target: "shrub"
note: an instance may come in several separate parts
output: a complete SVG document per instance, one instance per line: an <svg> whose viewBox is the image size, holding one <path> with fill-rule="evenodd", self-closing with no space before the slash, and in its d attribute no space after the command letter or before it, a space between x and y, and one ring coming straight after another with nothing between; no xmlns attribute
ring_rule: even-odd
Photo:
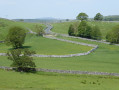
<svg viewBox="0 0 119 90"><path fill-rule="evenodd" d="M45 34L43 27L43 26L36 25L35 28L36 33L37 31L37 36L43 36L44 32Z"/></svg>
<svg viewBox="0 0 119 90"><path fill-rule="evenodd" d="M78 32L78 23L77 22L75 23L70 25L68 32L69 35L72 36L77 36Z"/></svg>
<svg viewBox="0 0 119 90"><path fill-rule="evenodd" d="M114 27L113 26L112 31L108 32L106 36L106 40L111 43L115 43L118 44L119 42L119 25L118 25Z"/></svg>

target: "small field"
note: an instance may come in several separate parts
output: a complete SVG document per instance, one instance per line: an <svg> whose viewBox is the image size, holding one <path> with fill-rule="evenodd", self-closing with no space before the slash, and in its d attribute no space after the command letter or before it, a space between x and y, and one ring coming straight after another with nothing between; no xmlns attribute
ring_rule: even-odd
<svg viewBox="0 0 119 90"><path fill-rule="evenodd" d="M98 76L82 75L78 75L66 74L50 73L41 72L35 73L21 73L10 71L8 71L0 70L0 90L32 90L118 90L119 88L118 84L119 82L119 78L115 77L103 76Z"/></svg>

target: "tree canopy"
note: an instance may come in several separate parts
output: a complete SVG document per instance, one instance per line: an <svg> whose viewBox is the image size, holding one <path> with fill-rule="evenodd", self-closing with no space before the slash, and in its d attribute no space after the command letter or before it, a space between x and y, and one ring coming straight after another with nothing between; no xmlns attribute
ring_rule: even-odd
<svg viewBox="0 0 119 90"><path fill-rule="evenodd" d="M12 45L14 49L15 48L19 48L22 47L22 46L24 43L26 35L25 29L19 26L15 26L10 28L7 36L5 41L7 45Z"/></svg>
<svg viewBox="0 0 119 90"><path fill-rule="evenodd" d="M30 56L36 53L33 51L31 51L27 49L14 49L12 50L11 50L7 53L8 57L8 59L13 61L14 62L10 65L13 67L16 67L18 71L28 71L30 67L31 68L34 68L36 66L34 62L33 63L33 58L31 57Z"/></svg>
<svg viewBox="0 0 119 90"><path fill-rule="evenodd" d="M102 15L99 13L98 12L94 18L94 20L100 21L103 20L103 15Z"/></svg>
<svg viewBox="0 0 119 90"><path fill-rule="evenodd" d="M82 20L80 21L87 20L88 19L88 15L85 13L79 13L77 17L75 18L78 20Z"/></svg>
<svg viewBox="0 0 119 90"><path fill-rule="evenodd" d="M91 28L87 23L86 21L81 21L81 22L78 28L78 36L87 38L91 38Z"/></svg>

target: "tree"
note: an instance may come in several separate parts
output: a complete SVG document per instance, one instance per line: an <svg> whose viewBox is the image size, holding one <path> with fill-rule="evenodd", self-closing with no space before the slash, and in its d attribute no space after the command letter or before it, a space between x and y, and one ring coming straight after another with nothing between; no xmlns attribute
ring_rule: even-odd
<svg viewBox="0 0 119 90"><path fill-rule="evenodd" d="M75 18L78 20L82 20L80 21L87 20L88 19L88 15L85 13L79 13L79 15Z"/></svg>
<svg viewBox="0 0 119 90"><path fill-rule="evenodd" d="M23 71L27 72L32 69L29 68L33 68L36 67L35 63L33 62L33 58L31 57L30 56L36 53L33 51L31 51L27 49L22 49L24 50L18 49L14 49L12 50L11 50L7 53L8 57L8 59L13 61L14 62L10 65L13 67L16 67L18 71Z"/></svg>
<svg viewBox="0 0 119 90"><path fill-rule="evenodd" d="M69 27L68 34L71 36L77 36L78 32L78 23L77 22L75 23L70 25Z"/></svg>
<svg viewBox="0 0 119 90"><path fill-rule="evenodd" d="M35 28L36 31L38 36L43 36L44 32L45 34L43 27L44 26L36 25Z"/></svg>
<svg viewBox="0 0 119 90"><path fill-rule="evenodd" d="M102 36L100 29L98 26L94 26L93 28L92 26L91 38L97 40L101 40Z"/></svg>
<svg viewBox="0 0 119 90"><path fill-rule="evenodd" d="M102 15L99 13L98 12L94 18L94 20L101 21L103 20L103 15Z"/></svg>
<svg viewBox="0 0 119 90"><path fill-rule="evenodd" d="M22 22L25 20L23 19L18 20Z"/></svg>
<svg viewBox="0 0 119 90"><path fill-rule="evenodd" d="M88 25L86 21L81 21L81 22L78 28L78 36L80 37L91 38L91 30L92 30L90 26Z"/></svg>
<svg viewBox="0 0 119 90"><path fill-rule="evenodd" d="M26 35L25 29L21 27L17 26L13 26L15 27L10 28L7 36L5 41L7 45L12 45L14 49L15 48L18 49L16 48L21 48L24 43Z"/></svg>
<svg viewBox="0 0 119 90"><path fill-rule="evenodd" d="M112 31L108 32L108 34L106 36L106 40L110 42L110 43L114 43L119 44L119 25L116 26L112 28Z"/></svg>

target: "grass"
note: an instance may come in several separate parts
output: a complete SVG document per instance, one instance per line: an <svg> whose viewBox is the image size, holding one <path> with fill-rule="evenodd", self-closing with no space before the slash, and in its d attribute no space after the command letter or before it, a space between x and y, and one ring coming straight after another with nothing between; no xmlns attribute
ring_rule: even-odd
<svg viewBox="0 0 119 90"><path fill-rule="evenodd" d="M119 80L119 78L115 77L103 76L98 76L82 75L78 75L66 74L50 73L41 72L35 73L21 73L10 71L8 71L0 70L0 90L32 90L119 90L119 84L118 86Z"/></svg>
<svg viewBox="0 0 119 90"><path fill-rule="evenodd" d="M36 24L38 25L42 25L45 29L45 26L41 24L37 23L30 23L20 22L16 22L11 20L3 19L0 18L0 40L4 40L7 34L10 27L15 26L20 26L24 28L28 28L33 30L34 31L36 30L34 28Z"/></svg>
<svg viewBox="0 0 119 90"><path fill-rule="evenodd" d="M24 46L26 48L30 48L28 49L36 51L37 54L50 55L59 55L74 54L79 53L86 52L92 49L92 47L91 47L80 45L70 43L54 40L45 38L36 36L31 34L32 35L27 35L26 40ZM7 52L8 49L10 49L10 47L8 47L4 44L0 44L0 52Z"/></svg>
<svg viewBox="0 0 119 90"><path fill-rule="evenodd" d="M103 37L101 38L105 39L105 37L108 31L109 32L114 26L119 25L119 22L88 22L88 24L92 26L97 25L99 27L100 27L101 32ZM70 25L76 22L65 22L63 23L57 23L53 24L53 28L52 31L55 32L64 34L68 34L68 30Z"/></svg>

